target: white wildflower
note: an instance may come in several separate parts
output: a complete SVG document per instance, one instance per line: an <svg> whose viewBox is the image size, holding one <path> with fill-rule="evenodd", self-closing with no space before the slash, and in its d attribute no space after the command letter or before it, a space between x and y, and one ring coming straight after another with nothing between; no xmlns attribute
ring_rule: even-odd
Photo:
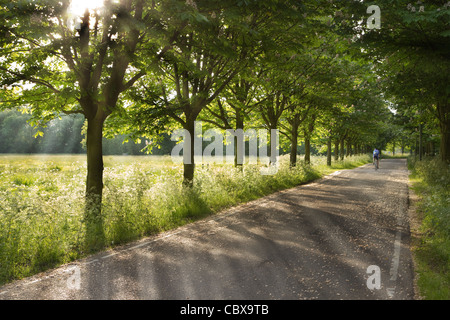
<svg viewBox="0 0 450 320"><path fill-rule="evenodd" d="M186 0L186 5L188 5L192 7L197 10L197 6L195 2L193 1L195 0Z"/></svg>

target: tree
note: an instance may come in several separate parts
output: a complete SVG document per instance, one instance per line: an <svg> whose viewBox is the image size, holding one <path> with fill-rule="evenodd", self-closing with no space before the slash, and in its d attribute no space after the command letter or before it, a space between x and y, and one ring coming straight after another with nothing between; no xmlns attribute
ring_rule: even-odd
<svg viewBox="0 0 450 320"><path fill-rule="evenodd" d="M260 77L265 73L262 71L256 72L251 70L261 67L257 63L253 63L238 74L233 78L215 102L205 107L201 120L209 123L224 130L234 130L235 133L239 130L244 130L245 122L249 120L252 112L255 112L258 105L264 102L266 98L261 91L261 87L258 85ZM244 148L244 145L238 146L240 142L238 138L238 134L235 134L234 140L235 155L233 164L237 167L241 167L244 161L244 152L238 155L238 148Z"/></svg>
<svg viewBox="0 0 450 320"><path fill-rule="evenodd" d="M233 1L176 1L173 7L163 3L161 8L163 29L159 43L159 48L166 48L168 43L173 43L161 56L160 60L150 76L140 80L141 89L133 91L133 98L139 102L132 111L136 132L147 134L154 134L163 127L174 128L174 122L190 133L183 150L190 150L190 161L184 164L184 184L191 187L193 183L195 163L194 155L195 123L201 112L219 96L231 82L265 46L266 41L265 36L272 21L279 21L280 17L291 20L301 7L292 1ZM157 83L152 82L156 77Z"/></svg>
<svg viewBox="0 0 450 320"><path fill-rule="evenodd" d="M62 113L81 113L87 120L86 145L87 149L86 214L92 214L96 220L100 218L103 181L102 135L104 125L107 118L121 109L122 103L119 99L122 93L129 89L144 74L136 62L136 51L145 39L146 33L143 22L151 19L152 7L144 0L126 0L114 1L106 0L103 8L95 10L86 10L81 17L70 17L69 0L37 0L35 1L2 1L0 7L0 17L4 22L1 29L3 49L0 54L0 85L7 88L7 92L3 93L1 103L4 108L13 105L22 105L27 107L36 123L45 122Z"/></svg>

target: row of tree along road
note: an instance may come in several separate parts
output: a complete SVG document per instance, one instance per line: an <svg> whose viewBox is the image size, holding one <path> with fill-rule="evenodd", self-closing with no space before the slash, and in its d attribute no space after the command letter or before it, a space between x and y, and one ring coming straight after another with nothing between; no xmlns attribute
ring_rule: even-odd
<svg viewBox="0 0 450 320"><path fill-rule="evenodd" d="M439 143L442 161L450 161L450 27L450 6L444 1L412 5L406 1L377 0L378 25L371 28L366 4L361 2L248 0L170 0L160 1L138 0L105 0L101 7L92 9L87 1L84 13L76 15L67 0L8 1L0 0L0 87L0 108L17 108L30 114L30 124L39 127L64 114L81 114L85 119L86 148L87 152L86 213L98 215L101 209L103 178L102 138L120 134L137 139L143 137L149 141L148 148L153 148L158 139L178 128L186 129L190 133L192 149L196 120L221 130L257 128L274 129L280 131L280 145L291 150L290 164L295 167L300 138L304 143L307 163L312 142L328 149L328 164L332 161L331 150L352 150L357 153L385 147L388 142L397 141L404 146L422 149L416 142L425 139ZM195 164L193 159L184 165L184 182L188 187L193 183Z"/></svg>

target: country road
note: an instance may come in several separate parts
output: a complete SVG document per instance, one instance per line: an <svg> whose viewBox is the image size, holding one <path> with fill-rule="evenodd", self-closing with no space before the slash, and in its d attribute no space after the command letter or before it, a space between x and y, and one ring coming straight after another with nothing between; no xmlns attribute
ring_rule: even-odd
<svg viewBox="0 0 450 320"><path fill-rule="evenodd" d="M198 222L106 252L101 253L56 269L0 287L0 299L165 299L180 300L233 299L237 300L264 299L414 299L414 271L409 245L410 240L408 210L408 173L405 159L381 160L379 170L375 171L371 164L352 170L343 170L313 183L280 192L230 209Z"/></svg>

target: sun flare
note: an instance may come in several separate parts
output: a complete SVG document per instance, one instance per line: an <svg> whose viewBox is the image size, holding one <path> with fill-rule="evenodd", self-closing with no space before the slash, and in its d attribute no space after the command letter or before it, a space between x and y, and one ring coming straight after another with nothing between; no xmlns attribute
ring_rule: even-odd
<svg viewBox="0 0 450 320"><path fill-rule="evenodd" d="M70 14L77 16L82 16L86 10L87 9L91 11L91 10L100 9L104 4L104 0L72 0L68 10Z"/></svg>

